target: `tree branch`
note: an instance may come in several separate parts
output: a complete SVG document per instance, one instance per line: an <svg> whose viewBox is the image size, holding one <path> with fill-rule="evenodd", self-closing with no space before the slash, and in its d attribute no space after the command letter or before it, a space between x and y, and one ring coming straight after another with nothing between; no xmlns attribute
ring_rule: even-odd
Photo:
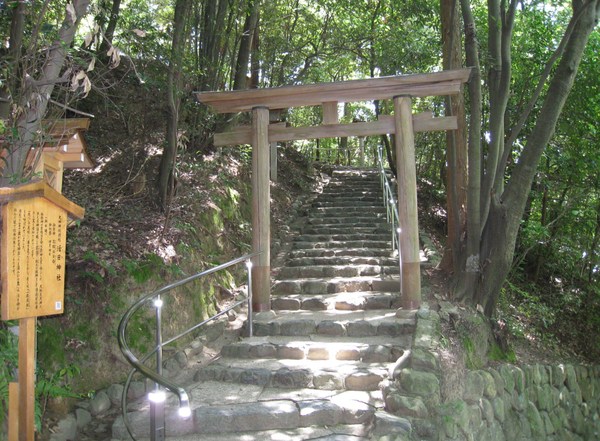
<svg viewBox="0 0 600 441"><path fill-rule="evenodd" d="M73 108L65 104L56 101L52 99L49 99L49 102L71 112L84 116L91 118L95 117L93 114L87 113Z"/></svg>

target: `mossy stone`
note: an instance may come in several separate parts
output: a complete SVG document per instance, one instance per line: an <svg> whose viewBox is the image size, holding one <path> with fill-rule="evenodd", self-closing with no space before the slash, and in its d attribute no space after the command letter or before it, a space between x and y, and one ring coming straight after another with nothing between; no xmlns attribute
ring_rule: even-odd
<svg viewBox="0 0 600 441"><path fill-rule="evenodd" d="M402 369L400 377L401 388L411 394L427 397L434 395L439 395L440 389L440 382L436 375L432 373L418 371L411 369Z"/></svg>
<svg viewBox="0 0 600 441"><path fill-rule="evenodd" d="M512 393L515 387L515 379L513 375L512 369L507 365L505 364L500 367L499 372L503 380L504 384L504 388L508 393Z"/></svg>
<svg viewBox="0 0 600 441"><path fill-rule="evenodd" d="M506 404L504 399L500 397L495 397L491 402L496 420L497 420L501 423L505 423L506 411Z"/></svg>
<svg viewBox="0 0 600 441"><path fill-rule="evenodd" d="M464 399L468 402L477 402L483 397L484 387L485 383L482 377L478 371L469 371L466 376L464 388Z"/></svg>
<svg viewBox="0 0 600 441"><path fill-rule="evenodd" d="M483 392L486 397L491 398L495 397L497 393L496 382L494 378L490 372L481 370L479 373L483 380L484 384L484 388Z"/></svg>
<svg viewBox="0 0 600 441"><path fill-rule="evenodd" d="M505 383L503 378L500 374L496 369L491 368L486 371L493 377L493 378L495 382L497 394L502 394L505 389Z"/></svg>
<svg viewBox="0 0 600 441"><path fill-rule="evenodd" d="M494 409L491 403L488 399L484 398L482 399L481 399L479 405L480 403L481 410L483 417L489 424L495 421L494 414Z"/></svg>
<svg viewBox="0 0 600 441"><path fill-rule="evenodd" d="M527 418L532 435L533 439L537 439L541 440L545 439L546 432L545 431L545 425L543 420L538 410L532 402L527 402Z"/></svg>
<svg viewBox="0 0 600 441"><path fill-rule="evenodd" d="M426 406L421 398L405 396L398 394L392 394L387 397L385 402L386 406L386 410L390 411L396 415L406 417L427 418L429 414Z"/></svg>
<svg viewBox="0 0 600 441"><path fill-rule="evenodd" d="M528 401L524 395L523 394L519 394L515 391L514 390L512 397L512 408L519 412L524 411L527 407Z"/></svg>
<svg viewBox="0 0 600 441"><path fill-rule="evenodd" d="M519 394L523 394L525 389L525 375L522 369L516 366L512 366L512 369L515 382L515 387L516 389Z"/></svg>
<svg viewBox="0 0 600 441"><path fill-rule="evenodd" d="M553 366L552 371L552 377L553 385L558 388L559 388L564 385L566 378L566 373L565 366L561 364L557 366Z"/></svg>
<svg viewBox="0 0 600 441"><path fill-rule="evenodd" d="M544 423L544 428L546 435L550 435L554 434L556 430L548 413L548 412L543 411L539 413Z"/></svg>
<svg viewBox="0 0 600 441"><path fill-rule="evenodd" d="M463 400L455 400L442 404L439 408L442 426L446 435L450 439L455 439L460 431L467 432L468 430L470 420L469 411L469 407Z"/></svg>
<svg viewBox="0 0 600 441"><path fill-rule="evenodd" d="M417 348L412 351L411 358L411 367L415 369L423 369L432 371L437 370L439 366L438 361L435 355L429 351L422 349Z"/></svg>

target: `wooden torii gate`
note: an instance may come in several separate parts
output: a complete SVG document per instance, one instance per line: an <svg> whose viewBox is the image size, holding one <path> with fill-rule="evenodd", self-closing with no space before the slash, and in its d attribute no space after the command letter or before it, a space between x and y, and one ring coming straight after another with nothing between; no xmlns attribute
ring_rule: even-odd
<svg viewBox="0 0 600 441"><path fill-rule="evenodd" d="M456 116L434 117L430 114L412 114L412 97L457 95L462 92L462 85L469 79L470 69L462 69L426 74L422 74L307 85L287 86L276 88L218 92L198 92L195 97L202 103L209 105L218 113L252 112L252 126L234 128L231 132L215 134L214 146L252 144L252 189L253 193L252 210L253 252L263 251L261 255L254 259L252 273L254 288L253 306L255 311L270 311L270 143L307 139L395 134L395 143L398 178L398 201L399 221L402 232L400 236L400 246L402 258L402 307L417 308L421 301L420 266L414 138L414 132L441 130L455 130L457 126ZM376 121L339 124L337 103L380 100L393 99L394 116L382 116ZM321 125L306 127L287 127L281 124L270 124L269 111L304 106L322 106L323 118Z"/></svg>

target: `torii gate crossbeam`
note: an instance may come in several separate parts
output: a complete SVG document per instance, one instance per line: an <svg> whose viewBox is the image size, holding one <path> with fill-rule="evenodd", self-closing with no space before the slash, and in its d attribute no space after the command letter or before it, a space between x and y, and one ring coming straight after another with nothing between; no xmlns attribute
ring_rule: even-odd
<svg viewBox="0 0 600 441"><path fill-rule="evenodd" d="M417 308L421 301L420 267L414 139L415 131L456 129L456 117L433 118L429 115L412 115L412 97L459 95L470 74L470 68L426 74L398 76L341 82L222 92L196 92L197 100L210 106L218 113L252 112L252 127L239 128L227 133L215 134L215 145L252 144L252 183L253 199L252 206L253 252L263 252L253 260L252 276L254 283L253 307L256 312L270 310L270 214L269 151L271 142L342 136L365 136L394 133L398 175L398 200L399 222L402 229L400 244L402 256L402 306L406 308ZM377 121L348 124L339 124L337 113L337 104L343 102L366 101L392 99L394 103L394 117L382 117ZM269 123L269 110L318 105L323 106L323 124L315 127L285 127Z"/></svg>

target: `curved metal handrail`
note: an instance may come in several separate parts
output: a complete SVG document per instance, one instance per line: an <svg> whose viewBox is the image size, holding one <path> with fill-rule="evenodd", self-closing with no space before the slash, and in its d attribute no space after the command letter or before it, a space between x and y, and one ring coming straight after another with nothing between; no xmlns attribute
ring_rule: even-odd
<svg viewBox="0 0 600 441"><path fill-rule="evenodd" d="M251 258L258 256L261 252L248 254L165 286L141 297L125 312L119 324L118 331L118 341L120 349L128 362L133 367L126 380L122 396L122 413L125 426L131 437L135 440L127 416L127 394L134 374L138 372L176 395L179 400L180 415L188 417L191 412L189 395L183 388L162 375L162 348L208 323L226 314L233 309L247 302L248 306L248 320L247 318L249 336L252 336L253 329L252 324L252 305ZM168 293L174 289L198 279L235 265L245 261L248 268L248 298L236 302L212 317L208 318L173 337L165 341L162 340L162 335L160 331L160 309L162 305L162 295ZM127 329L130 319L141 307L150 302L155 302L154 305L157 309L157 344L152 351L140 358L133 353L127 341ZM144 364L154 355L158 355L157 362L157 371L153 370Z"/></svg>
<svg viewBox="0 0 600 441"><path fill-rule="evenodd" d="M392 229L392 249L397 250L398 254L399 266L400 294L402 294L402 280L403 276L402 265L402 257L400 241L401 228L399 222L398 202L393 191L384 166L383 157L383 146L380 144L378 148L378 163L381 183L382 187L384 202L386 209L386 214L388 222L391 223Z"/></svg>

